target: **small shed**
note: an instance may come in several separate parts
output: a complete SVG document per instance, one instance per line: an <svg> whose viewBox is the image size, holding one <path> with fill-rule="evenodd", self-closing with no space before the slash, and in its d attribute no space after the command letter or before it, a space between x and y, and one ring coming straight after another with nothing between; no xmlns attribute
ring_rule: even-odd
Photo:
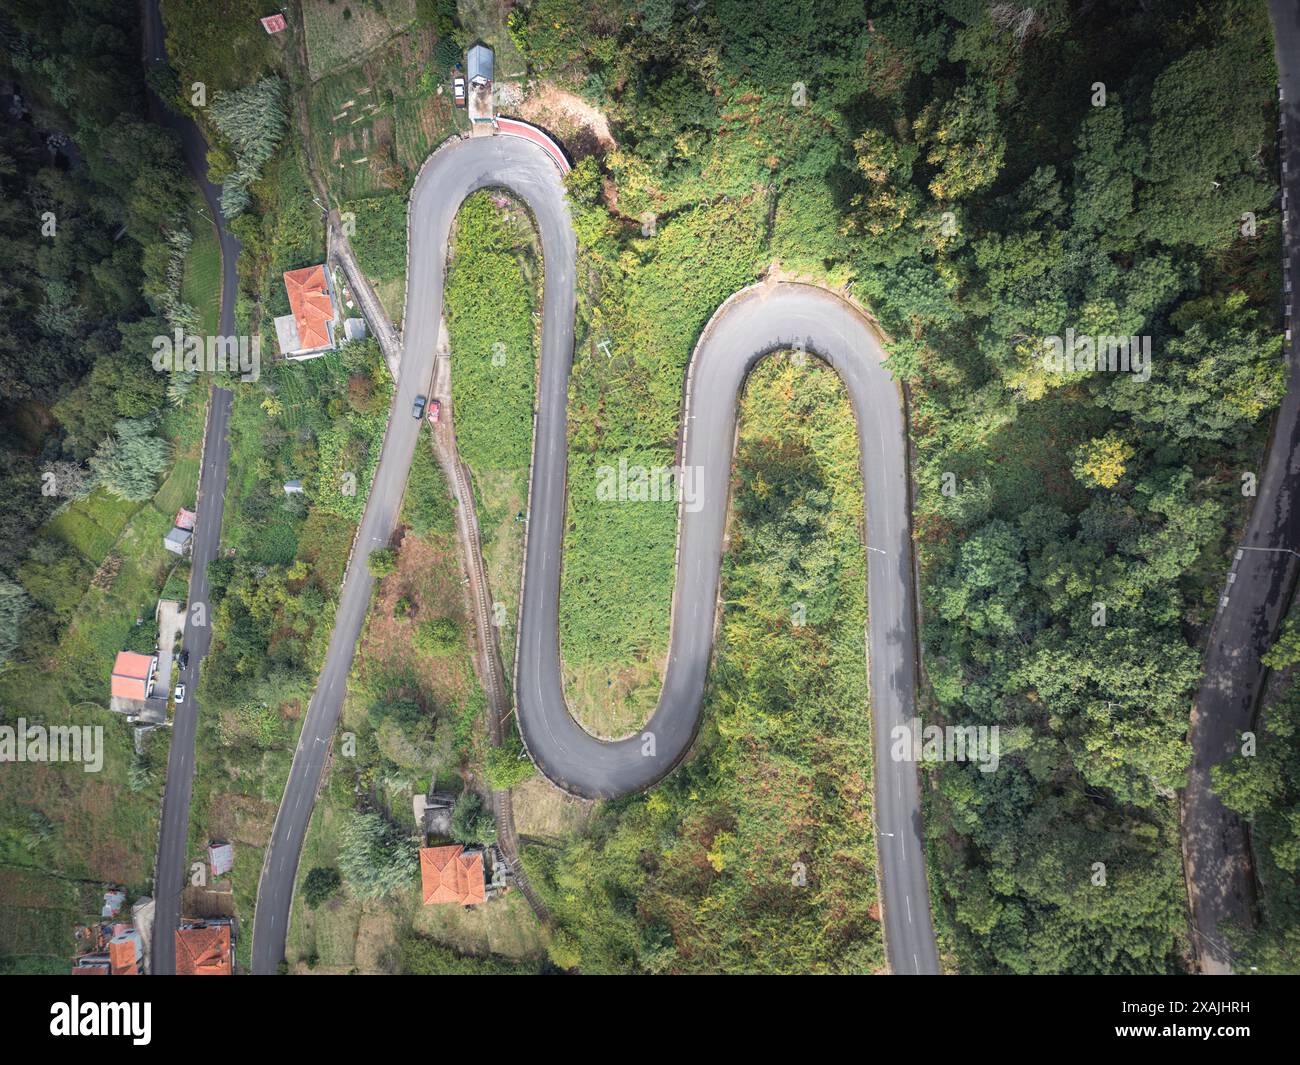
<svg viewBox="0 0 1300 1065"><path fill-rule="evenodd" d="M173 527L164 538L164 545L166 549L179 555L183 555L192 537L192 531L178 527Z"/></svg>
<svg viewBox="0 0 1300 1065"><path fill-rule="evenodd" d="M229 843L210 843L208 856L212 875L215 878L221 877L233 869L233 845Z"/></svg>
<svg viewBox="0 0 1300 1065"><path fill-rule="evenodd" d="M304 490L301 480L294 479L284 482L283 489L286 495L298 494L302 494Z"/></svg>
<svg viewBox="0 0 1300 1065"><path fill-rule="evenodd" d="M493 79L493 70L494 54L491 48L481 42L477 42L468 50L466 64L468 81L471 86L478 87L490 85Z"/></svg>
<svg viewBox="0 0 1300 1065"><path fill-rule="evenodd" d="M358 318L347 318L344 323L345 342L349 342L364 339L366 335L366 325L364 319Z"/></svg>
<svg viewBox="0 0 1300 1065"><path fill-rule="evenodd" d="M425 834L434 839L451 839L451 830L452 814L456 799L454 792L434 791L425 796L420 797L425 800L423 806L423 819L417 818Z"/></svg>
<svg viewBox="0 0 1300 1065"><path fill-rule="evenodd" d="M186 508L179 509L174 522L175 527L185 530L192 530L195 528L197 516L195 511L190 510Z"/></svg>

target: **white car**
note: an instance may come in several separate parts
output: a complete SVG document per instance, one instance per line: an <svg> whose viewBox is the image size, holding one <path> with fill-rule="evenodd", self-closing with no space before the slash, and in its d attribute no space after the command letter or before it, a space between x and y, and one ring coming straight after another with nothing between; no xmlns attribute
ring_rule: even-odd
<svg viewBox="0 0 1300 1065"><path fill-rule="evenodd" d="M186 690L184 683L177 683L174 693L174 699L176 704L181 704L184 702Z"/></svg>

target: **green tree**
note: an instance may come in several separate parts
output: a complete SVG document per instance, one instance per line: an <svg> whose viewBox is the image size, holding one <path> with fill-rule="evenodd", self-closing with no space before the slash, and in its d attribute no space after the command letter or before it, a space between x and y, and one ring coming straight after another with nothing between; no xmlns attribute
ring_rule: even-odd
<svg viewBox="0 0 1300 1065"><path fill-rule="evenodd" d="M482 800L476 792L466 791L457 800L453 809L451 831L452 838L458 842L468 845L487 845L495 842L498 836L494 819L490 811L484 810Z"/></svg>
<svg viewBox="0 0 1300 1065"><path fill-rule="evenodd" d="M303 897L309 908L315 909L334 896L341 887L342 879L338 870L332 867L314 867L307 875L303 884Z"/></svg>
<svg viewBox="0 0 1300 1065"><path fill-rule="evenodd" d="M150 498L156 490L159 476L166 469L169 459L169 448L167 442L153 435L151 421L140 419L121 419L115 423L113 436L104 440L89 460L95 484L128 501L142 502Z"/></svg>

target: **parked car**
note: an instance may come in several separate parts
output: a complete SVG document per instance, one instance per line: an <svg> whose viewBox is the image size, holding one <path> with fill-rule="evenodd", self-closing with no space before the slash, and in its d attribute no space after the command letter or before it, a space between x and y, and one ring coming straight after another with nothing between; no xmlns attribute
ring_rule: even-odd
<svg viewBox="0 0 1300 1065"><path fill-rule="evenodd" d="M189 654L187 650L183 650L179 657L179 665L182 670L188 668Z"/></svg>
<svg viewBox="0 0 1300 1065"><path fill-rule="evenodd" d="M430 400L428 411L428 419L430 423L438 423L440 414L440 401L436 399Z"/></svg>
<svg viewBox="0 0 1300 1065"><path fill-rule="evenodd" d="M417 420L421 419L424 413L426 402L426 397L420 394L414 401L412 409L412 415Z"/></svg>
<svg viewBox="0 0 1300 1065"><path fill-rule="evenodd" d="M182 683L177 683L174 693L174 700L177 705L183 704L186 692L185 685Z"/></svg>
<svg viewBox="0 0 1300 1065"><path fill-rule="evenodd" d="M454 103L457 107L466 107L466 83L464 77L457 74L452 77L452 87Z"/></svg>

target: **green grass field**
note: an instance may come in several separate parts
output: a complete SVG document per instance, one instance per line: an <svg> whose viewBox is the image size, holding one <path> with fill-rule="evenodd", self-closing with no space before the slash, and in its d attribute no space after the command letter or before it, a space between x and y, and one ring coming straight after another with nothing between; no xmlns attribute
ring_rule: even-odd
<svg viewBox="0 0 1300 1065"><path fill-rule="evenodd" d="M347 66L410 25L415 19L416 0L387 0L382 4L370 4L362 0L350 3L345 0L304 0L302 7L304 17L310 75L314 79Z"/></svg>
<svg viewBox="0 0 1300 1065"><path fill-rule="evenodd" d="M404 310L407 230L407 197L396 192L344 202L341 206L343 213L352 213L355 226L350 241L360 267L375 286L382 302L395 323L400 323Z"/></svg>
<svg viewBox="0 0 1300 1065"><path fill-rule="evenodd" d="M61 879L38 870L0 866L0 974L62 974L68 971L70 958L75 948L74 927L98 907L100 897L94 886Z"/></svg>
<svg viewBox="0 0 1300 1065"><path fill-rule="evenodd" d="M430 74L434 35L429 29L419 28L397 36L356 65L326 75L307 87L314 152L334 196L345 201L392 191L405 191L428 154L450 134L467 126L464 112L453 107L446 90L440 96L436 90L441 79Z"/></svg>
<svg viewBox="0 0 1300 1065"><path fill-rule="evenodd" d="M181 289L181 300L200 311L203 336L217 335L219 328L222 276L220 246L206 207L196 189L189 214L189 227L194 239L187 257Z"/></svg>
<svg viewBox="0 0 1300 1065"><path fill-rule="evenodd" d="M75 501L51 519L46 528L48 533L66 542L94 564L100 563L107 555L133 515L142 505L119 499L102 489L97 489L84 499Z"/></svg>
<svg viewBox="0 0 1300 1065"><path fill-rule="evenodd" d="M523 525L516 519L526 508L537 350L533 315L538 256L530 220L519 205L487 191L470 196L458 215L446 293L446 306L452 354L452 391L459 452L473 471L483 550L493 600L505 608L499 638L507 675L512 670L523 550Z"/></svg>

